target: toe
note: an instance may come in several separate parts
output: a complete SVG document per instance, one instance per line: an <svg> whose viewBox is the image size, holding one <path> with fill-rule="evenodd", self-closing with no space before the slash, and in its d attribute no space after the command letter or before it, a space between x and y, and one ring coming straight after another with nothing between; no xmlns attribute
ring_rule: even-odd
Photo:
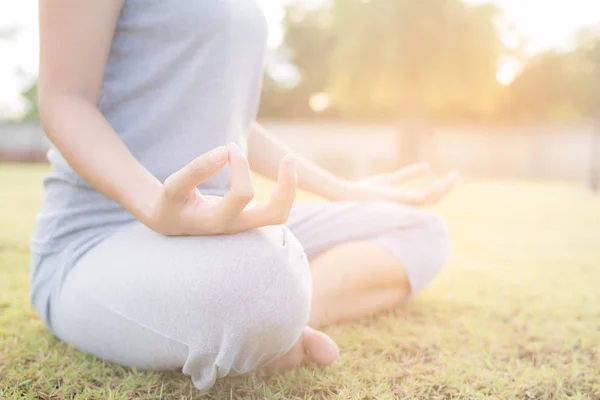
<svg viewBox="0 0 600 400"><path fill-rule="evenodd" d="M338 361L340 357L339 349L335 342L330 337L324 333L310 328L305 328L303 335L305 349L312 361L322 365L330 365Z"/></svg>

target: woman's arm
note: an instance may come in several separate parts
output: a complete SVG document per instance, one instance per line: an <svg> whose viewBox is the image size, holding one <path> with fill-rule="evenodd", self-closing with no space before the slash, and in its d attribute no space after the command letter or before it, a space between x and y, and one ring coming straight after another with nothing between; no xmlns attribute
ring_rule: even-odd
<svg viewBox="0 0 600 400"><path fill-rule="evenodd" d="M261 226L285 223L295 196L295 164L291 157L281 162L278 183L270 202L246 208L254 196L247 160L236 146L221 147L199 157L161 183L136 160L96 106L116 25L124 0L40 0L40 62L39 97L40 117L46 133L75 171L95 189L119 203L139 220L155 231L169 235L231 234ZM199 193L196 187L230 162L232 172L231 190L222 199L206 198Z"/></svg>
<svg viewBox="0 0 600 400"><path fill-rule="evenodd" d="M40 73L38 86L40 117L46 133L75 171L93 187L108 197L120 203L137 218L144 221L149 219L153 205L157 201L161 186L160 182L153 176L135 159L97 108L97 99L101 86L113 34L124 0L83 1L73 0L40 0Z"/></svg>
<svg viewBox="0 0 600 400"><path fill-rule="evenodd" d="M430 167L425 163L411 165L389 174L379 175L355 182L344 180L323 169L305 158L295 155L298 167L298 186L302 189L316 194L327 199L356 201L365 200L381 200L394 201L414 205L421 205L434 203L440 201L453 187L459 176L457 172L452 172L443 179L433 181L424 188L411 190L398 188L395 186L420 174L430 174ZM266 177L271 179L275 176L276 166L285 155L293 153L290 149L256 122L252 127L249 138L248 155L250 166L253 170Z"/></svg>
<svg viewBox="0 0 600 400"><path fill-rule="evenodd" d="M277 172L277 167L281 159L287 155L293 153L291 149L271 134L263 127L257 123L254 123L251 130L248 143L248 158L251 169L264 176L270 179L275 179ZM341 200L347 197L348 186L348 182L336 176L297 154L293 154L296 162L298 174L298 188L305 190L330 200Z"/></svg>

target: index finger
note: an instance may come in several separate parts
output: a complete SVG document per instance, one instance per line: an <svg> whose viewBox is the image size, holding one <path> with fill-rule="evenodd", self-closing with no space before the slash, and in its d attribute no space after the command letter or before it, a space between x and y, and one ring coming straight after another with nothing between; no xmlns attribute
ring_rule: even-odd
<svg viewBox="0 0 600 400"><path fill-rule="evenodd" d="M228 154L227 150L224 146L220 146L206 153L195 159L178 171L169 176L165 181L163 186L167 194L171 196L186 196L201 183L207 180L219 171L226 163L228 158Z"/></svg>

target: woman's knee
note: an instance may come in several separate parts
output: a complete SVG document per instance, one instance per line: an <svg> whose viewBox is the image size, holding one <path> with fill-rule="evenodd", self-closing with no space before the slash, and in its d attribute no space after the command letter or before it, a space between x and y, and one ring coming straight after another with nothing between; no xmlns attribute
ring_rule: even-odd
<svg viewBox="0 0 600 400"><path fill-rule="evenodd" d="M451 245L449 229L444 219L433 212L422 208L412 208L410 212L410 218L411 222L406 225L401 227L398 231L405 240L414 245L425 255L429 255L429 262L436 265L441 269L445 264L449 254ZM398 204L388 204L389 207L398 207ZM402 205L402 215L407 213Z"/></svg>
<svg viewBox="0 0 600 400"><path fill-rule="evenodd" d="M299 325L304 326L309 318L312 287L309 265L303 250L299 243L287 228L280 226L265 227L257 231L259 235L257 248L250 250L254 255L245 261L245 271L242 278L252 287L246 287L247 294L252 301L244 307L246 312L252 315L252 328L258 331L274 328L285 331L289 330L287 325ZM246 246L254 246L251 242ZM259 332L264 335L269 332Z"/></svg>
<svg viewBox="0 0 600 400"><path fill-rule="evenodd" d="M439 258L443 259L442 264L444 264L450 250L450 236L448 227L444 219L438 215L428 211L425 211L424 216L424 228L428 237L429 237L433 246L435 246L441 256L443 256Z"/></svg>
<svg viewBox="0 0 600 400"><path fill-rule="evenodd" d="M223 314L230 319L224 322L224 335L226 346L220 350L221 367L228 368L237 373L245 373L267 363L288 350L298 338L309 320L311 297L311 280L308 262L300 245L285 227L268 227L244 234L237 239L236 251L241 255L239 264L231 274L226 285L227 308Z"/></svg>
<svg viewBox="0 0 600 400"><path fill-rule="evenodd" d="M412 295L421 291L438 275L446 264L450 250L450 237L446 223L441 217L427 210L419 209L413 209L411 217L413 219L411 223L391 232L378 237L376 241L386 247L400 260L409 279Z"/></svg>
<svg viewBox="0 0 600 400"><path fill-rule="evenodd" d="M260 304L271 311L276 312L287 307L293 308L296 313L302 311L309 312L309 310L303 310L310 301L312 287L310 271L308 261L300 244L287 228L280 226L271 226L252 231L240 238L238 242L233 244L235 252L239 254L239 265L233 267L235 271L230 272L238 282L232 290L242 289L237 295L248 298L254 299L253 303Z"/></svg>
<svg viewBox="0 0 600 400"><path fill-rule="evenodd" d="M421 254L414 254L415 265L406 267L418 268L420 271L412 271L413 279L413 294L419 292L426 286L440 273L447 263L450 252L451 243L449 231L446 222L439 216L429 211L422 210L422 223L415 230L414 234L415 250Z"/></svg>

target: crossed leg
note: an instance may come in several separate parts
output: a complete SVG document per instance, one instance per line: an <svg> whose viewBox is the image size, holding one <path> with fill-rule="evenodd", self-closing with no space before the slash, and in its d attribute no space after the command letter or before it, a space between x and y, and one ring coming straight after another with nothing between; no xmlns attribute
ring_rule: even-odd
<svg viewBox="0 0 600 400"><path fill-rule="evenodd" d="M449 250L448 232L441 218L428 211L395 203L383 202L359 203L343 202L298 204L294 209L288 227L304 247L310 261L313 285L312 304L309 325L314 328L358 319L395 308L428 285L444 266Z"/></svg>
<svg viewBox="0 0 600 400"><path fill-rule="evenodd" d="M361 241L343 244L325 252L312 261L311 266L313 282L312 310L309 325L316 328L326 325L355 320L367 316L395 308L407 299L410 294L410 284L403 267L399 260L391 253L380 245L374 243Z"/></svg>
<svg viewBox="0 0 600 400"><path fill-rule="evenodd" d="M266 368L270 370L286 369L308 360L327 365L338 358L337 346L329 337L306 326L307 321L317 326L354 319L393 307L428 284L444 264L448 247L447 234L439 218L425 211L390 203L323 203L298 207L288 226L294 235L275 227L227 237L197 237L169 238L153 233L138 222L118 232L87 253L77 264L54 296L51 311L54 333L66 342L106 360L146 369L163 369L182 368L200 389L208 389L218 378L246 373L274 359ZM309 273L305 253L311 263L312 278ZM310 282L314 285L311 298Z"/></svg>

